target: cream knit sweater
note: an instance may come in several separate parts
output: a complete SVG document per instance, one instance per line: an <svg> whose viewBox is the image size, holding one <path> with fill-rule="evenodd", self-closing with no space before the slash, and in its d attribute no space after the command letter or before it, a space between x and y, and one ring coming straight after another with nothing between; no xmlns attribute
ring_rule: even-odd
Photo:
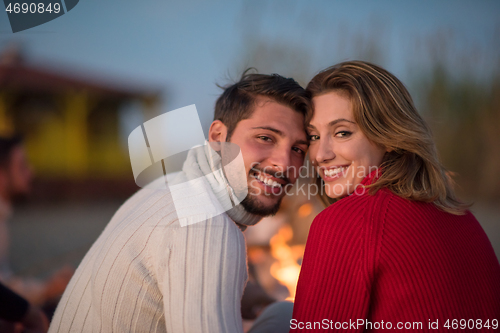
<svg viewBox="0 0 500 333"><path fill-rule="evenodd" d="M50 327L49 333L84 332L194 332L235 333L242 332L240 302L247 278L245 239L235 221L242 225L255 224L261 218L249 214L239 205L226 213L195 224L181 227L175 210L170 190L141 189L118 210L78 267L59 304ZM181 172L176 179L191 179L210 173L211 163L207 163L208 148L191 150ZM227 190L219 192L224 179L217 175L204 178L211 188L217 189L215 197L228 196ZM190 202L197 209L198 202Z"/></svg>

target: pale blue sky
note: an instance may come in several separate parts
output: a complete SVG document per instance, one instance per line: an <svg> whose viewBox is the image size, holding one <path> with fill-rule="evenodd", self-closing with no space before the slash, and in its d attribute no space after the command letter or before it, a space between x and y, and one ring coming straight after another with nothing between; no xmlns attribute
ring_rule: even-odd
<svg viewBox="0 0 500 333"><path fill-rule="evenodd" d="M26 31L12 34L5 11L0 11L0 49L11 41L21 42L27 52L29 59L39 62L49 62L64 68L73 67L83 71L117 78L135 84L147 83L165 92L164 112L195 103L205 129L211 120L215 100L220 91L214 83L227 83L226 76L237 77L244 65L254 65L249 59L250 41L264 42L268 45L291 45L291 50L303 51L308 65L301 68L308 80L319 70L342 60L364 57L363 45L374 44L383 54L380 63L405 81L424 70L428 59L425 52L418 48L418 40L427 40L438 33L447 34L454 40L452 48L469 50L475 48L481 49L483 54L479 70L499 64L500 0L470 1L388 1L384 0L350 1L230 1L102 0L80 0L79 4L70 12L55 20ZM269 66L263 66L265 71L277 71L285 75L292 75L303 62L298 61L295 67L293 54L281 63L272 62ZM357 42L357 36L366 36Z"/></svg>

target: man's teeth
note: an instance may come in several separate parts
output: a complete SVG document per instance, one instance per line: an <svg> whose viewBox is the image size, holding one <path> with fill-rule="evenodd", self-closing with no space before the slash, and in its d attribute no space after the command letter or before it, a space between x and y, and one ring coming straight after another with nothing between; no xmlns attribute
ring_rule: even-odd
<svg viewBox="0 0 500 333"><path fill-rule="evenodd" d="M338 174L344 170L346 168L344 167L339 167L341 168L329 169L324 171L325 176L330 177L332 177Z"/></svg>
<svg viewBox="0 0 500 333"><path fill-rule="evenodd" d="M270 186L277 187L281 188L281 184L268 178L263 177L261 174L258 174L254 177L256 178L260 181Z"/></svg>

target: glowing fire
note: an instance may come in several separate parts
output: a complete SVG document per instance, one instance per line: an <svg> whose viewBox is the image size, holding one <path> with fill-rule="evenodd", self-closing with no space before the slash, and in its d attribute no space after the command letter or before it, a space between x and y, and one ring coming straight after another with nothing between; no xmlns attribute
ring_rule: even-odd
<svg viewBox="0 0 500 333"><path fill-rule="evenodd" d="M291 240L293 236L292 228L287 224L280 229L276 235L272 237L270 241L271 253L273 257L278 260L271 266L270 271L271 275L287 287L290 295L286 300L293 301L295 296L295 292L300 270L300 266L297 262L298 259L302 258L304 251L304 245L298 245L290 246L286 243Z"/></svg>

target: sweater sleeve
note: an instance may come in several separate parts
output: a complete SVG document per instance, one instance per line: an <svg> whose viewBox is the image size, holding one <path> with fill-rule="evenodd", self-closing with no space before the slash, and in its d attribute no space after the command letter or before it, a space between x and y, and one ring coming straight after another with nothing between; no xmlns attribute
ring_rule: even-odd
<svg viewBox="0 0 500 333"><path fill-rule="evenodd" d="M368 206L366 197L353 198L349 197L331 206L318 215L312 224L309 234L298 284L291 327L291 332L329 331L360 332L364 330L363 321L369 316L369 307L379 244L383 227L383 217L378 219L383 213L378 204ZM375 220L381 223L373 225Z"/></svg>
<svg viewBox="0 0 500 333"><path fill-rule="evenodd" d="M175 227L168 243L165 265L160 273L159 282L162 290L165 315L166 328L168 332L215 332L242 333L241 298L247 278L245 241L241 232L227 216L223 214L206 221L183 227Z"/></svg>

